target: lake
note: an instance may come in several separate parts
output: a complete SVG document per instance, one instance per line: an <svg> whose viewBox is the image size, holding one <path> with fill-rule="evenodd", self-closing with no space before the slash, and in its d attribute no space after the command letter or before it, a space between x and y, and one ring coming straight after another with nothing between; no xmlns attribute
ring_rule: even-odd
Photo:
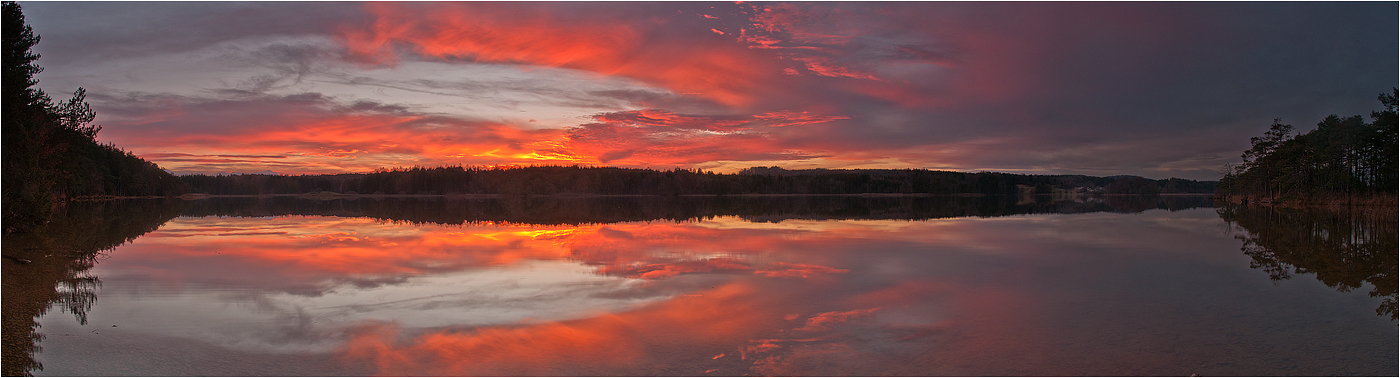
<svg viewBox="0 0 1400 378"><path fill-rule="evenodd" d="M861 376L892 375L939 376L1210 376L1394 376L1399 373L1396 313L1396 219L1393 212L1333 212L1262 208L1215 208L1208 197L770 197L440 198L214 198L194 201L156 200L74 204L40 234L5 237L5 375L68 376L364 376L368 375L611 376Z"/></svg>

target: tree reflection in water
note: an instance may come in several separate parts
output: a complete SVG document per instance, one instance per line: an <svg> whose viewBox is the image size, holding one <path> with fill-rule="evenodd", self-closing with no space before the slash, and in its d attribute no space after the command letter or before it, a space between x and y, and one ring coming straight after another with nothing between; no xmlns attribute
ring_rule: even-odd
<svg viewBox="0 0 1400 378"><path fill-rule="evenodd" d="M44 337L36 320L53 308L73 315L79 324L86 324L102 282L89 271L103 259L104 253L156 229L176 216L199 217L259 217L289 215L319 215L373 219L390 222L454 225L484 223L551 225L610 224L618 222L660 220L686 221L733 215L748 222L768 223L796 219L922 220L965 217L992 217L1021 214L1115 212L1138 212L1148 209L1178 210L1212 205L1209 197L1162 196L1138 197L1070 197L1034 196L1021 198L994 196L771 196L681 197L642 196L636 197L532 197L476 198L429 197L397 198L375 197L318 199L293 197L215 198L193 201L159 200L70 203L51 223L32 233L4 236L4 261L4 376L27 375L44 367L34 358ZM649 264L609 265L613 261L637 262L606 254L588 254L581 257L586 263L601 266L599 273L618 277L656 278L685 273L716 271L742 271L769 278L845 273L825 266L778 262L748 262L717 259L708 264L685 260L646 260ZM783 320L786 314L770 314L756 323ZM22 265L19 259L33 261Z"/></svg>
<svg viewBox="0 0 1400 378"><path fill-rule="evenodd" d="M317 215L347 217L367 217L396 222L450 224L503 222L540 225L571 225L660 220L685 221L733 215L752 222L778 222L788 219L926 220L965 217L990 217L1025 214L1110 212L1135 213L1150 209L1177 210L1214 206L1210 196L1130 196L1120 195L1098 196L861 196L777 196L634 196L588 197L511 196L498 198L442 197L416 197L400 198L371 196L321 199L286 196L254 197L218 197L188 202L183 216L201 217L212 216L257 217L292 215Z"/></svg>
<svg viewBox="0 0 1400 378"><path fill-rule="evenodd" d="M3 376L27 376L44 367L34 357L39 350L38 343L44 339L36 319L54 308L73 315L80 324L87 324L87 311L91 309L96 300L101 281L87 273L106 252L157 228L183 211L183 203L175 200L126 200L120 201L86 202L71 203L61 208L49 222L33 232L9 234L3 238L4 265L3 298L4 313L3 322L4 347L3 352Z"/></svg>
<svg viewBox="0 0 1400 378"><path fill-rule="evenodd" d="M1395 208L1377 207L1342 209L1309 209L1233 206L1216 210L1224 220L1237 226L1242 233L1235 236L1242 241L1241 251L1252 258L1251 267L1266 271L1274 281L1286 280L1297 274L1314 274L1319 281L1342 292L1348 292L1368 283L1373 286L1369 296L1385 298L1376 311L1377 315L1397 320L1397 220Z"/></svg>

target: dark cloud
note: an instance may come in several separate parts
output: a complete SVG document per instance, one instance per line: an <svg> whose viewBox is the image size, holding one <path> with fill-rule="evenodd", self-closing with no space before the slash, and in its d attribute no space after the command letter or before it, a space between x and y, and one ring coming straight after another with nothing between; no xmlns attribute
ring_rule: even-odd
<svg viewBox="0 0 1400 378"><path fill-rule="evenodd" d="M331 64L340 57L338 52L332 51L325 46L310 44L272 43L267 45L259 46L249 51L243 48L229 47L219 59L232 62L239 62L250 67L258 67L266 72L216 90L231 95L254 95L267 93L279 89L288 89L315 74L331 74Z"/></svg>
<svg viewBox="0 0 1400 378"><path fill-rule="evenodd" d="M527 155L532 145L553 143L533 151L612 164L706 164L706 160L793 160L822 156L840 160L896 159L911 167L1032 171L1047 173L1118 173L1210 179L1276 117L1305 128L1328 114L1366 114L1379 106L1374 97L1400 82L1394 2L1302 3L658 3L27 3L25 10L43 39L41 64L74 65L220 47L219 58L258 69L200 93L96 94L89 97L113 105L98 109L104 116L141 121L127 127L155 132L224 134L270 123L256 119L311 120L314 112L408 116L427 114L413 95L459 98L464 113L449 118L474 119L473 111L550 106L584 111L568 140L601 144L566 152L556 139L523 140L524 131L433 136L438 139L507 141L501 146ZM398 70L422 62L461 67L516 67L557 71L514 76L492 71L481 77L421 77L395 80L364 73ZM304 86L325 84L409 93L402 100L294 97L288 93L321 92ZM726 123L770 114L802 114L828 119L792 128ZM655 119L611 119L637 109L651 109L694 118L663 125ZM594 76L596 87L577 86L579 72ZM224 114L228 120L189 116L195 112ZM334 148L356 149L363 144L341 143Z"/></svg>
<svg viewBox="0 0 1400 378"><path fill-rule="evenodd" d="M44 64L63 65L71 62L122 58L200 49L218 43L253 37L272 37L322 35L347 22L366 18L359 3L325 2L24 2L27 20L44 39L36 49L45 54Z"/></svg>
<svg viewBox="0 0 1400 378"><path fill-rule="evenodd" d="M771 18L779 31L798 36L772 45L791 51L796 45L820 48L795 50L795 56L830 57L816 62L876 61L880 59L907 58L923 50L931 63L913 71L922 74L900 77L908 81L844 92L823 91L811 98L834 105L833 113L851 116L851 120L812 126L791 137L800 146L816 146L840 141L856 149L903 148L990 139L1006 139L1018 142L986 145L987 150L960 160L963 165L1001 169L1052 167L1051 172L1107 171L1140 172L1181 156L1167 156L1170 151L1232 159L1274 117L1312 121L1329 113L1364 114L1378 106L1374 97L1396 83L1394 4L1288 4L1114 3L1110 4L1022 3L954 4L950 3L834 4L841 12L818 5L771 7ZM1170 148L1126 149L1123 154L1093 159L1116 164L1094 165L1086 161L1047 161L1006 159L1008 155L1066 156L1124 145L1148 146L1173 143ZM854 29L886 39L844 38L840 31ZM1203 167L1193 167L1192 178L1213 178L1215 174L1201 174ZM891 41L929 41L913 49ZM1217 168L1223 159L1199 162ZM804 22L815 14L828 22Z"/></svg>
<svg viewBox="0 0 1400 378"><path fill-rule="evenodd" d="M374 101L364 100L358 100L348 105L340 106L339 109L351 112L370 112L377 113L400 114L409 113L409 107L396 104L386 104Z"/></svg>

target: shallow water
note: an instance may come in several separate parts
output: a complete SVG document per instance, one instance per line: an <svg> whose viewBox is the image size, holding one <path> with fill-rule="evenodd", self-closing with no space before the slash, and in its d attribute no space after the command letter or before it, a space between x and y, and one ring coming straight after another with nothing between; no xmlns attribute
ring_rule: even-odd
<svg viewBox="0 0 1400 378"><path fill-rule="evenodd" d="M341 216L244 212L241 217L197 205L152 231L102 254L80 275L101 281L84 289L96 296L87 309L49 311L38 318L43 376L176 375L722 375L921 375L926 376L1123 375L1397 375L1397 328L1390 316L1376 314L1387 296L1372 297L1370 283L1344 293L1307 275L1275 280L1240 248L1248 230L1224 221L1215 208L1201 207L1173 211L1045 213L990 216L818 216L791 210L784 216L707 214L609 222L411 221L341 209Z"/></svg>

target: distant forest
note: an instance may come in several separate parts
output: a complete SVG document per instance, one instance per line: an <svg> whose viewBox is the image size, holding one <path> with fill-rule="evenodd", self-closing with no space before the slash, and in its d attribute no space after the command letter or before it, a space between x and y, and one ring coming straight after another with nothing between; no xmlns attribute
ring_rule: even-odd
<svg viewBox="0 0 1400 378"><path fill-rule="evenodd" d="M3 2L3 71L3 136L0 148L3 152L3 233L32 229L48 220L55 206L76 197L93 196L156 196L177 195L186 191L183 183L156 165L109 144L98 143L94 138L102 127L92 124L96 114L85 101L85 90L78 88L71 99L57 103L35 86L38 81L33 77L43 69L34 62L40 57L30 49L41 40L26 23L20 6L13 2Z"/></svg>
<svg viewBox="0 0 1400 378"><path fill-rule="evenodd" d="M572 225L661 220L674 221L700 220L723 216L735 216L750 222L779 222L791 219L820 220L922 220L967 217L992 217L1025 214L1061 214L1103 212L1134 213L1154 209L1173 211L1214 206L1211 196L1107 196L1085 199L1048 196L779 196L765 197L735 196L689 196L535 197L477 198L444 196L399 198L364 196L325 198L285 196L260 197L217 197L193 201L181 201L181 216L256 217L303 215L374 218L382 221L457 225L480 223L505 223L547 225Z"/></svg>
<svg viewBox="0 0 1400 378"><path fill-rule="evenodd" d="M1264 136L1251 138L1252 147L1242 154L1243 164L1228 167L1218 186L1217 195L1231 200L1287 202L1335 202L1363 198L1373 199L1386 198L1391 205L1400 186L1396 183L1400 168L1397 164L1397 101L1400 90L1393 89L1391 94L1383 93L1377 96L1384 107L1384 111L1372 111L1369 124L1359 115L1343 118L1333 114L1318 123L1316 129L1300 134L1294 132L1294 127L1276 119Z"/></svg>
<svg viewBox="0 0 1400 378"><path fill-rule="evenodd" d="M352 194L407 195L700 195L799 194L822 195L880 193L897 194L985 194L1002 195L1074 193L1107 194L1215 193L1215 182L1178 179L1151 180L1135 176L1098 177L1078 175L1029 175L986 172L973 173L925 170L788 170L776 167L746 169L734 175L683 169L665 171L608 167L546 166L491 168L451 166L447 167L382 170L363 174L303 175L294 176L249 174L221 175L188 175L179 177L193 193L216 195Z"/></svg>

